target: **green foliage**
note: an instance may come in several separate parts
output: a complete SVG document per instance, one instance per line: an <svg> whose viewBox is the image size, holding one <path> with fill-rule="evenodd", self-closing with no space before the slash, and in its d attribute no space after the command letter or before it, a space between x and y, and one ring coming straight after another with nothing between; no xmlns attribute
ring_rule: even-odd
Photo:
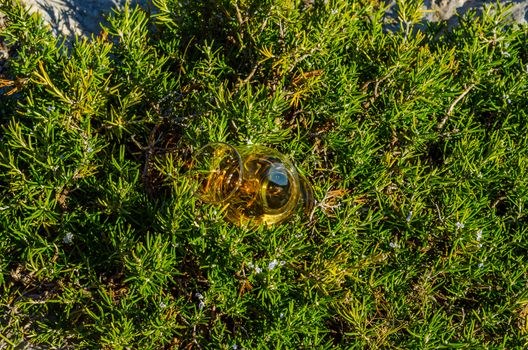
<svg viewBox="0 0 528 350"><path fill-rule="evenodd" d="M0 348L48 345L57 348L151 349L204 347L213 349L252 348L522 348L528 345L528 215L528 139L528 27L510 24L503 8L488 8L480 18L471 13L450 29L444 23L420 25L420 2L399 2L398 19L388 24L383 3L372 0L353 1L233 0L204 1L154 0L157 12L128 7L112 14L99 35L67 45L51 35L42 21L13 1L0 2L0 11L7 15L7 25L0 34L12 52L0 89ZM265 144L288 154L312 181L317 204L312 214L275 227L243 228L224 222L222 209L196 201L187 171L192 152L210 141Z"/></svg>

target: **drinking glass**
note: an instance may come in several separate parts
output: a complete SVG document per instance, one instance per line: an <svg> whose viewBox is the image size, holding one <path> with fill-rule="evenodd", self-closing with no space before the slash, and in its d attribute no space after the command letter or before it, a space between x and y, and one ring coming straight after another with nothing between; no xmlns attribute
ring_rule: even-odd
<svg viewBox="0 0 528 350"><path fill-rule="evenodd" d="M281 223L300 210L309 213L313 208L314 201L311 186L305 177L300 174L289 159L274 149L258 145L233 146L220 142L208 144L196 152L193 160L192 169L193 179L197 187L196 193L203 202L218 204L225 207L227 220L242 226L253 224L257 225L263 223L268 225Z"/></svg>

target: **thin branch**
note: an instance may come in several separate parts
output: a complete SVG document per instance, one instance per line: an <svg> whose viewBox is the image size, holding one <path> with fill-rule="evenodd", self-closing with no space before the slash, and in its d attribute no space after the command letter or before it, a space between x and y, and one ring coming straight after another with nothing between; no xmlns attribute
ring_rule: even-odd
<svg viewBox="0 0 528 350"><path fill-rule="evenodd" d="M237 3L234 4L234 5L236 12L236 17L238 22L240 26L244 25L245 21L246 22L242 17L242 15Z"/></svg>
<svg viewBox="0 0 528 350"><path fill-rule="evenodd" d="M256 72L260 66L260 64L258 63L256 64L255 64L252 70L247 77L243 80L239 80L239 81L236 85L236 89L237 89L249 82L253 77Z"/></svg>
<svg viewBox="0 0 528 350"><path fill-rule="evenodd" d="M456 98L451 105L446 114L439 124L437 126L437 130L442 130L445 125L447 121L451 116L456 105L463 99L465 95L471 91L474 87L475 87L476 83L472 84L463 91L461 95Z"/></svg>

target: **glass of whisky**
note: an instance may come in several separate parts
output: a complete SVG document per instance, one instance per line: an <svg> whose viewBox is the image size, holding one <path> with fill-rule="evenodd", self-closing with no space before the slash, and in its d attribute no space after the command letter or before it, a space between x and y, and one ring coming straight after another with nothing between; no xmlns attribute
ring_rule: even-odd
<svg viewBox="0 0 528 350"><path fill-rule="evenodd" d="M268 225L282 223L300 210L309 213L313 208L314 202L312 189L307 179L299 173L291 161L276 150L259 145L235 146L220 142L208 144L197 151L193 159L192 169L193 179L197 187L196 193L203 202L222 205L225 209L227 220L241 226L264 224Z"/></svg>

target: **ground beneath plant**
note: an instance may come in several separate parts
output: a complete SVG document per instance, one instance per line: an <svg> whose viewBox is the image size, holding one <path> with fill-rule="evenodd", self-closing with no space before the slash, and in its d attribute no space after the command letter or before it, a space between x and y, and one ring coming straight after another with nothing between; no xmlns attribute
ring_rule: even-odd
<svg viewBox="0 0 528 350"><path fill-rule="evenodd" d="M124 6L126 0L21 0L35 10L40 12L53 28L54 32L63 34L71 38L77 35L88 36L92 33L97 33L100 29L100 22L104 22L104 16L111 12L112 8L118 8ZM486 4L495 4L496 0L424 0L424 7L424 21L431 21L447 20L452 24L456 22L456 15L474 9L479 13ZM510 12L512 20L518 23L528 23L528 0L511 0L509 1L499 1L505 5L512 4ZM151 0L131 0L132 5L139 4L146 8L152 8ZM388 15L389 19L396 16L396 8L395 1L384 0L391 5ZM308 4L310 1L305 0Z"/></svg>
<svg viewBox="0 0 528 350"><path fill-rule="evenodd" d="M41 13L52 28L55 33L61 33L72 39L76 35L88 36L93 33L97 33L101 30L100 23L105 23L105 16L111 12L113 8L122 8L125 4L127 0L22 0L22 2ZM152 7L150 0L130 0L132 6L138 4L146 8Z"/></svg>

